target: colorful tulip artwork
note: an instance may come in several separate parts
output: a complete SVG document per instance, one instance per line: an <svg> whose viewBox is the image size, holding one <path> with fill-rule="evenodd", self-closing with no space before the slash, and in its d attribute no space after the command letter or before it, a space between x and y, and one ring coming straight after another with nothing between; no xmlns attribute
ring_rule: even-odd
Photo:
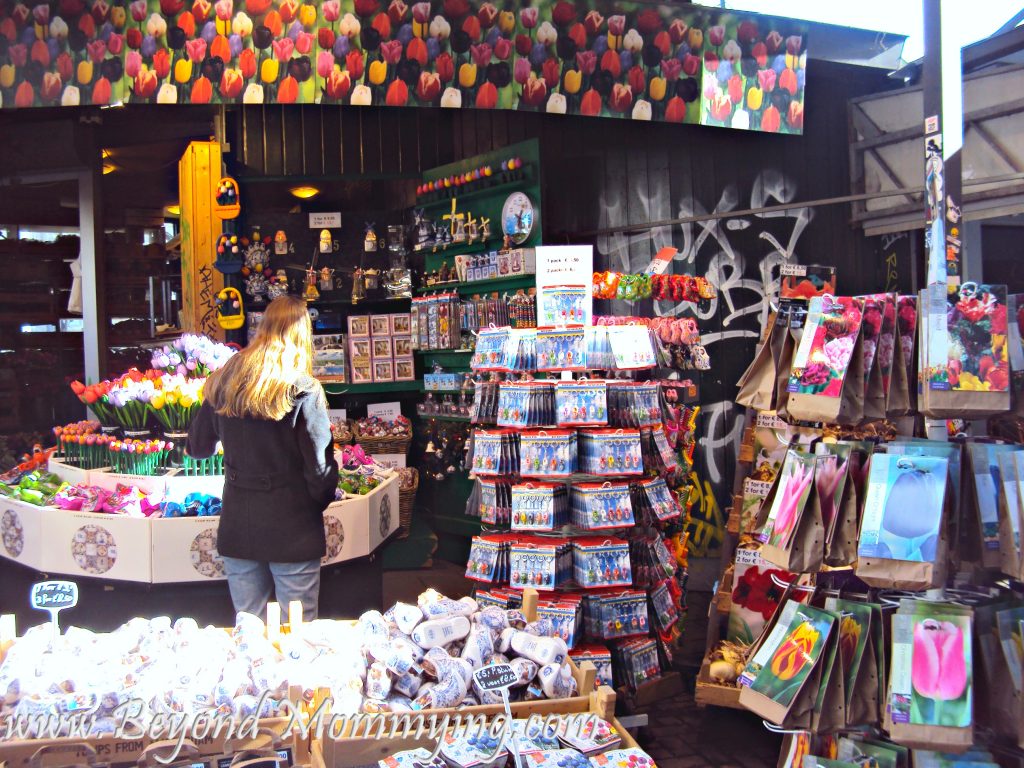
<svg viewBox="0 0 1024 768"><path fill-rule="evenodd" d="M835 622L832 614L809 606L799 605L792 614L784 635L774 648L767 643L761 647L743 675L755 671L756 675L749 688L787 707L791 704L820 658L822 651Z"/></svg>
<svg viewBox="0 0 1024 768"><path fill-rule="evenodd" d="M36 23L28 0L11 0L0 7L0 105L7 107L132 103L303 103L503 109L703 124L780 133L803 133L807 30L805 22L737 12L626 1L616 5L613 12L591 0L540 0L515 12L489 0L311 0L192 0L134 0L127 8L100 0L56 3L48 24Z"/></svg>
<svg viewBox="0 0 1024 768"><path fill-rule="evenodd" d="M842 396L844 382L862 325L862 302L857 298L822 296L813 298L810 302L804 340L798 348L794 358L787 391L838 398ZM806 334L811 334L809 345Z"/></svg>
<svg viewBox="0 0 1024 768"><path fill-rule="evenodd" d="M1007 301L1006 286L966 282L955 292L948 295L946 305L938 309L946 313L946 334L933 334L929 337L927 380L932 390L1005 392L1009 390L1010 370L1007 346Z"/></svg>
<svg viewBox="0 0 1024 768"><path fill-rule="evenodd" d="M796 529L810 494L815 472L815 457L811 454L790 450L787 455L777 482L776 495L761 538L771 545L783 549L787 548Z"/></svg>

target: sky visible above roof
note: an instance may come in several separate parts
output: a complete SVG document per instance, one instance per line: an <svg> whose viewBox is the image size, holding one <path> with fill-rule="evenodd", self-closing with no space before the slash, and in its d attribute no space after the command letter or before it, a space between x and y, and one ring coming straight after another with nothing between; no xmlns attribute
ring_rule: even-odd
<svg viewBox="0 0 1024 768"><path fill-rule="evenodd" d="M920 59L924 54L922 0L858 0L851 2L844 0L725 0L724 6L733 9L898 34L909 37L904 47L903 60L910 62ZM957 0L943 3L944 23L951 25L962 47L988 37L998 30L1023 7L1021 0L983 0L972 2ZM697 4L716 7L722 7L722 0L696 0Z"/></svg>

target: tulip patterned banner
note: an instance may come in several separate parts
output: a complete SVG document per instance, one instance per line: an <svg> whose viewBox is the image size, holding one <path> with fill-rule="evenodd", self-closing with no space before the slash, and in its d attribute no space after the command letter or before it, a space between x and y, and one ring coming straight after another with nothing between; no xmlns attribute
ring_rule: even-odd
<svg viewBox="0 0 1024 768"><path fill-rule="evenodd" d="M102 105L121 103L309 103L525 110L701 124L802 134L808 25L793 20L699 8L590 0L540 0L528 8L473 0L439 0L409 4L400 0L151 0L0 0L0 101L3 107Z"/></svg>

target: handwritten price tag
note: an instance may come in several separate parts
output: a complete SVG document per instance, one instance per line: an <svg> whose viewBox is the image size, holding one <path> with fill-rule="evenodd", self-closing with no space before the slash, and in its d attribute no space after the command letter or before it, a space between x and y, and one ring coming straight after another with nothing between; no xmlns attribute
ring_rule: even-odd
<svg viewBox="0 0 1024 768"><path fill-rule="evenodd" d="M54 640L59 636L58 614L60 610L77 606L79 593L77 583L69 581L48 581L34 584L31 589L30 600L33 608L49 612L51 617Z"/></svg>
<svg viewBox="0 0 1024 768"><path fill-rule="evenodd" d="M480 668L474 672L474 677L478 686L482 689L487 691L504 690L510 687L518 681L518 676L509 664L493 664Z"/></svg>

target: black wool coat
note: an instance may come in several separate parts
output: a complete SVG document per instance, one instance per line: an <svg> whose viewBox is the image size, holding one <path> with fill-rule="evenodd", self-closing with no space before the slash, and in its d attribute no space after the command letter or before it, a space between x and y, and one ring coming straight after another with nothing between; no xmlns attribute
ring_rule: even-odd
<svg viewBox="0 0 1024 768"><path fill-rule="evenodd" d="M300 382L293 410L279 421L250 418L232 418L218 415L208 402L204 402L190 428L187 449L194 458L206 458L214 453L218 440L224 446L225 480L218 534L217 550L222 556L268 562L302 562L321 558L327 552L322 511L334 500L338 478L338 466L333 455L333 443L328 413L317 381Z"/></svg>

